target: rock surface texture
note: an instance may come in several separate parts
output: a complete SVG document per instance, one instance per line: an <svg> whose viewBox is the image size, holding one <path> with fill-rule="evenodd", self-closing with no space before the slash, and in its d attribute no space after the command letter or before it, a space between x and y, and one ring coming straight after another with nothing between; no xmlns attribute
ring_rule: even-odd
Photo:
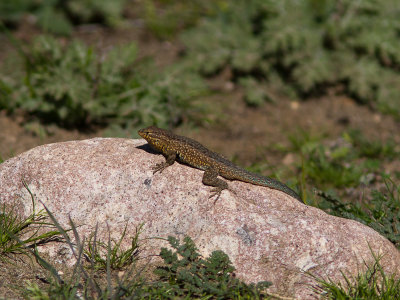
<svg viewBox="0 0 400 300"><path fill-rule="evenodd" d="M206 256L215 250L222 250L227 253L237 270L237 276L248 282L267 280L272 282L271 292L302 299L309 299L315 297L310 288L315 282L305 272L337 281L342 279L341 271L353 275L362 270L364 262L371 263L373 259L369 246L377 255L384 254L381 263L387 271L400 273L400 252L386 239L370 228L354 221L331 216L318 209L304 205L284 193L271 189L235 181L228 184L235 193L225 190L217 202L209 198L211 188L201 184L203 172L177 163L160 173L153 175L151 167L163 161L163 157L152 152L144 140L112 139L97 138L89 140L51 144L38 147L0 164L0 203L18 203L20 210L26 214L31 213L32 205L28 192L22 184L23 178L37 199L43 201L63 226L68 227L68 215L79 226L78 230L82 236L88 236L97 224L106 238L107 223L111 231L111 236L117 239L128 222L128 235L133 235L138 224L145 223L141 238L174 236L182 238L186 235L192 237L202 255ZM143 241L142 255L159 254L160 248L167 246L167 242L157 239ZM38 203L37 210L43 207Z"/></svg>

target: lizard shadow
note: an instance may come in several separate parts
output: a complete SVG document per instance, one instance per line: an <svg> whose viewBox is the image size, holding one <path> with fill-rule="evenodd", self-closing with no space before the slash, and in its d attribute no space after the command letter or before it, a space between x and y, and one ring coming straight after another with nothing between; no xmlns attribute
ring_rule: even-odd
<svg viewBox="0 0 400 300"><path fill-rule="evenodd" d="M151 154L159 154L161 153L155 150L148 144L144 144L144 145L137 146L136 148L143 150Z"/></svg>

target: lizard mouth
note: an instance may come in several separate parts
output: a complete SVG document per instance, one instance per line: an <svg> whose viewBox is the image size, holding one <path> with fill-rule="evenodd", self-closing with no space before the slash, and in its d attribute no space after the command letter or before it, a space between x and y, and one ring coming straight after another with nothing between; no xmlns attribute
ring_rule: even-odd
<svg viewBox="0 0 400 300"><path fill-rule="evenodd" d="M140 129L138 132L138 133L142 138L146 139L147 135L148 137L148 131L147 133L144 129Z"/></svg>

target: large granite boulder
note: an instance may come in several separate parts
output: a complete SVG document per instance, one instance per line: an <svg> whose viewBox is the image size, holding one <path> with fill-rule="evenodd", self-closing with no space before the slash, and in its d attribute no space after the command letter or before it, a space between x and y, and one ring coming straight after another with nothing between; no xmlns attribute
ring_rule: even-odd
<svg viewBox="0 0 400 300"><path fill-rule="evenodd" d="M128 223L128 235L134 235L137 225L145 223L140 238L174 236L182 238L186 235L192 237L202 255L206 256L215 250L222 250L227 253L237 270L236 275L248 282L267 280L272 282L271 292L286 296L308 299L314 296L310 287L316 283L307 273L337 281L343 280L342 273L356 275L365 265L374 261L371 250L377 255L384 254L381 263L387 272L400 272L400 252L386 239L370 228L354 221L331 216L316 208L310 207L279 191L236 181L228 183L232 191L224 190L217 202L209 198L211 188L202 184L202 171L176 163L162 172L153 175L152 166L164 160L162 156L152 152L144 140L134 140L110 138L97 138L89 140L50 144L35 148L0 164L0 203L14 203L22 213L29 214L32 208L31 199L22 181L26 182L38 202L42 200L63 226L68 227L69 215L76 224L81 235L87 237L98 223L100 235L106 241L108 225L112 237L119 238L124 227ZM158 239L146 239L142 244L142 255L159 254L160 248L168 245L165 241ZM52 244L41 249L57 256L59 244ZM36 210L42 209L42 205L36 204Z"/></svg>

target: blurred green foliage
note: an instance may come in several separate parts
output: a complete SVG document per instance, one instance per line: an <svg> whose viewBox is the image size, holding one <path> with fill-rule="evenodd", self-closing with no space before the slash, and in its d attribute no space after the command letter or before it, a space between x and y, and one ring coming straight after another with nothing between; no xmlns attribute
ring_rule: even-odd
<svg viewBox="0 0 400 300"><path fill-rule="evenodd" d="M291 151L302 154L302 170L306 178L311 181L317 186L321 188L337 188L356 187L362 184L368 186L379 179L383 170L382 166L384 162L395 160L400 157L400 149L394 141L390 140L383 142L376 140L370 140L363 136L361 132L356 130L351 130L342 134L342 137L334 141L326 142L322 142L321 138L313 137L308 132L301 132L288 138L292 144Z"/></svg>
<svg viewBox="0 0 400 300"><path fill-rule="evenodd" d="M207 18L198 26L188 30L182 34L182 40L186 46L188 60L192 67L206 75L212 75L227 67L233 69L234 79L245 86L246 100L252 105L262 103L262 99L270 99L263 93L255 93L248 88L249 76L264 84L267 91L279 86L290 96L304 97L324 95L329 91L346 94L383 112L392 114L399 118L400 80L400 6L396 0L381 1L373 0L354 1L350 0L307 0L303 1L291 0L276 1L272 0L233 0L216 14Z"/></svg>
<svg viewBox="0 0 400 300"><path fill-rule="evenodd" d="M142 14L147 28L152 32L152 34L161 39L165 39L174 37L178 31L196 25L199 20L203 17L213 15L219 10L227 6L228 1L224 0L196 0L188 1L166 0L144 0L143 5L138 7L144 12Z"/></svg>
<svg viewBox="0 0 400 300"><path fill-rule="evenodd" d="M106 125L113 123L114 129L121 129L127 131L132 131L143 125L154 124L164 127L176 125L184 119L190 119L196 109L190 98L200 95L206 91L204 83L199 76L175 65L161 72L148 61L137 61L137 48L134 43L123 46L115 47L103 55L99 55L90 47L85 46L82 42L74 41L65 46L53 38L45 36L38 36L25 54L21 52L24 62L22 75L17 73L9 74L0 74L0 105L9 111L22 110L45 123L55 123L64 127L84 127L95 124Z"/></svg>
<svg viewBox="0 0 400 300"><path fill-rule="evenodd" d="M0 0L0 21L9 26L13 26L17 25L21 18L27 15L31 15L35 17L37 23L44 31L55 34L68 35L71 33L73 24L79 24L91 22L101 23L110 26L114 26L121 22L123 10L128 0L115 0L111 1L105 0L18 0Z"/></svg>

